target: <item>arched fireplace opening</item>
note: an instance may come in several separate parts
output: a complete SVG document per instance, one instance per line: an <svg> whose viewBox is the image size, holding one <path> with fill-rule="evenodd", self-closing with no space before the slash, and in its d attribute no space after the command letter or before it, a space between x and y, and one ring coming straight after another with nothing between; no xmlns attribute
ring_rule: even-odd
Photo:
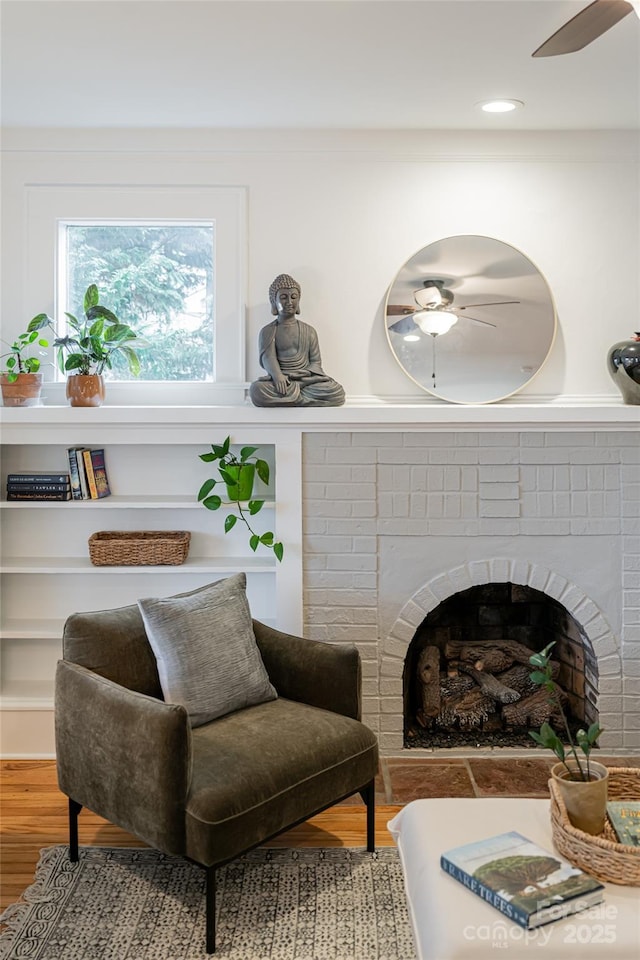
<svg viewBox="0 0 640 960"><path fill-rule="evenodd" d="M558 601L531 587L510 583L490 583L465 589L442 602L420 624L407 650L403 671L404 747L438 748L504 746L536 748L528 732L548 719L560 733L556 719L544 691L530 681L529 656L555 641L552 656L555 680L572 732L597 721L598 664L589 640L575 618Z"/></svg>

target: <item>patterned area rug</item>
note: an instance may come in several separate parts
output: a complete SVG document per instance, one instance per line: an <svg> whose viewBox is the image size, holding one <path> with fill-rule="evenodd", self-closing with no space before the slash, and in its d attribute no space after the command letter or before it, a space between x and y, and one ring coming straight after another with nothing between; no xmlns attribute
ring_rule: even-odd
<svg viewBox="0 0 640 960"><path fill-rule="evenodd" d="M218 914L216 959L221 960L413 960L415 956L399 859L395 848L382 848L372 855L361 849L340 848L260 849L218 870L216 886ZM24 901L9 907L0 919L7 927L0 937L0 957L4 960L205 960L204 871L188 862L147 849L117 848L81 848L79 864L70 863L65 845L43 849L34 882L24 894Z"/></svg>

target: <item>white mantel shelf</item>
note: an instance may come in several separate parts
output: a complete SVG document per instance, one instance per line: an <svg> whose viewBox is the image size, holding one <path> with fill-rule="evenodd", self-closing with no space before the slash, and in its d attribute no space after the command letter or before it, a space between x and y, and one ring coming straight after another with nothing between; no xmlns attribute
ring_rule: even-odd
<svg viewBox="0 0 640 960"><path fill-rule="evenodd" d="M541 403L504 403L481 405L465 405L438 403L396 403L348 401L344 406L317 408L257 408L249 404L232 406L104 406L97 408L74 408L64 405L27 408L0 408L0 422L5 443L29 442L34 432L47 431L53 443L59 430L118 431L121 435L143 428L151 432L158 430L169 431L168 441L189 442L190 433L211 426L230 432L234 429L291 430L298 433L315 432L390 430L414 431L463 429L476 431L515 430L593 430L640 431L640 406L625 405L618 401L586 403L551 402Z"/></svg>

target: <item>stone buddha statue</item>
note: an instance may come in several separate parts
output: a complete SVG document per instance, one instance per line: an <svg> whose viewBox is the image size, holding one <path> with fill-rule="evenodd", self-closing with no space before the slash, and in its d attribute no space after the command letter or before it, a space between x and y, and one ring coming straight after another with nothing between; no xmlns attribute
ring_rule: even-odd
<svg viewBox="0 0 640 960"><path fill-rule="evenodd" d="M297 318L300 311L301 287L290 275L280 274L271 284L269 292L272 314L277 318L261 329L259 336L259 362L267 374L250 384L250 397L255 406L339 406L345 402L345 394L342 386L323 372L317 333L313 327Z"/></svg>

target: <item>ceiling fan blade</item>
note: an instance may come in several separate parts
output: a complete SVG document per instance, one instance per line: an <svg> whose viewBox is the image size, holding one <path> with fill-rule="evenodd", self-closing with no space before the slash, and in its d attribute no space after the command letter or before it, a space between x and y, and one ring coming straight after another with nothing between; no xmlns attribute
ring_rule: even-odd
<svg viewBox="0 0 640 960"><path fill-rule="evenodd" d="M497 328L497 324L475 318L466 315L464 319L473 321L473 322L485 325L492 327Z"/></svg>
<svg viewBox="0 0 640 960"><path fill-rule="evenodd" d="M415 306L398 305L394 305L388 304L386 310L387 316L404 316L416 312Z"/></svg>
<svg viewBox="0 0 640 960"><path fill-rule="evenodd" d="M470 308L492 306L501 305L520 304L522 301L517 301L507 301L487 302L479 303L467 304L463 306L455 307L456 311L462 311Z"/></svg>
<svg viewBox="0 0 640 960"><path fill-rule="evenodd" d="M418 330L419 329L410 315L404 315L400 319L389 325L388 329L400 335L404 335L409 334Z"/></svg>
<svg viewBox="0 0 640 960"><path fill-rule="evenodd" d="M633 10L633 6L626 0L595 0L567 22L539 47L533 52L532 57L546 57L566 54L580 50L602 35Z"/></svg>

